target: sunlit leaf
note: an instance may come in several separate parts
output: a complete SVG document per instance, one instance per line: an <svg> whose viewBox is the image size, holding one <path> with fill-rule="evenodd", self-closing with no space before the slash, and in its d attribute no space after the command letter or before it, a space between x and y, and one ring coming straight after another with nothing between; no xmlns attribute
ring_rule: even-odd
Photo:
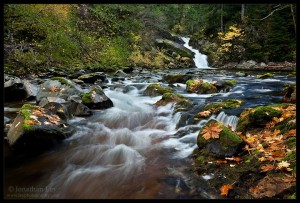
<svg viewBox="0 0 300 203"><path fill-rule="evenodd" d="M221 195L224 196L228 196L228 193L231 188L232 190L232 185L228 184L225 185L224 184L221 188L220 186Z"/></svg>

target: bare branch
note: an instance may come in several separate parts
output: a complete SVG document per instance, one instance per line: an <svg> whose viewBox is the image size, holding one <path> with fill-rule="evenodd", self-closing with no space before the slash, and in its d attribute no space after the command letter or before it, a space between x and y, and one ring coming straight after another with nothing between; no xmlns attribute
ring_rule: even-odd
<svg viewBox="0 0 300 203"><path fill-rule="evenodd" d="M265 17L260 19L248 19L251 20L260 20L261 21L266 19L272 15L274 14L274 12L282 10L290 6L288 5L285 6L277 8L270 13Z"/></svg>

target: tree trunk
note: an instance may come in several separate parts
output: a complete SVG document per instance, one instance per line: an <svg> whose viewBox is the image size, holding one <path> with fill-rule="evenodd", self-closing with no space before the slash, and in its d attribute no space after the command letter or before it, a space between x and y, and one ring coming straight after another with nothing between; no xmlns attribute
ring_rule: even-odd
<svg viewBox="0 0 300 203"><path fill-rule="evenodd" d="M241 21L243 22L244 21L245 11L245 4L242 4L241 7Z"/></svg>
<svg viewBox="0 0 300 203"><path fill-rule="evenodd" d="M293 19L294 26L295 32L295 36L296 34L296 21L294 13L293 6L294 5L290 4L291 12Z"/></svg>
<svg viewBox="0 0 300 203"><path fill-rule="evenodd" d="M221 4L221 32L225 31L223 29L223 12L224 4Z"/></svg>

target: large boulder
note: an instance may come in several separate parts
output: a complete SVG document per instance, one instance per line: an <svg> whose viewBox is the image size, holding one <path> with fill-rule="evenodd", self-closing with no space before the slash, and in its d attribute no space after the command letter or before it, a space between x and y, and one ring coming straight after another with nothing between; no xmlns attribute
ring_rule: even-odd
<svg viewBox="0 0 300 203"><path fill-rule="evenodd" d="M164 48L165 49L170 50L170 52L174 52L178 54L183 57L193 58L194 57L194 53L182 45L177 43L170 40L164 39L156 39L155 41L156 45L160 48Z"/></svg>
<svg viewBox="0 0 300 203"><path fill-rule="evenodd" d="M200 131L197 138L197 144L200 150L206 150L212 155L216 157L222 158L235 155L241 150L245 143L244 142L237 134L229 129L221 123L217 121L212 119L204 125L202 129Z"/></svg>
<svg viewBox="0 0 300 203"><path fill-rule="evenodd" d="M113 107L113 103L105 94L100 86L96 85L92 86L91 86L88 92L84 93L82 97L82 103L91 109L106 109L112 107Z"/></svg>
<svg viewBox="0 0 300 203"><path fill-rule="evenodd" d="M245 133L251 128L254 127L263 127L275 117L279 118L282 114L282 112L278 107L282 106L286 106L286 104L282 104L282 105L259 106L255 108L248 108L244 110L241 114L237 125L236 130L237 131Z"/></svg>
<svg viewBox="0 0 300 203"><path fill-rule="evenodd" d="M66 123L66 120L61 119L57 114L52 114L52 112L48 109L33 105L28 104L24 104L21 109L18 115L14 120L8 132L7 137L8 142L11 147L16 151L21 150L42 150L52 146L56 143L70 136L74 133L74 128Z"/></svg>
<svg viewBox="0 0 300 203"><path fill-rule="evenodd" d="M38 104L43 98L50 98L50 102L54 102L53 100L53 99L57 98L62 99L61 102L62 102L66 101L69 96L74 95L78 95L82 93L83 91L80 86L69 80L65 78L59 77L49 79L42 84L41 83L40 88L36 96L36 100ZM58 103L60 101L54 101Z"/></svg>
<svg viewBox="0 0 300 203"><path fill-rule="evenodd" d="M39 86L36 85L31 83L30 81L26 80L24 80L23 84L27 95L26 98L28 100L33 100L35 99L37 94L39 90Z"/></svg>
<svg viewBox="0 0 300 203"><path fill-rule="evenodd" d="M183 96L179 94L169 93L164 93L162 96L161 100L157 101L155 104L155 105L160 106L167 105L165 104L171 103L175 103L175 110L174 112L182 111L186 111L192 108L193 106L192 102L188 99Z"/></svg>

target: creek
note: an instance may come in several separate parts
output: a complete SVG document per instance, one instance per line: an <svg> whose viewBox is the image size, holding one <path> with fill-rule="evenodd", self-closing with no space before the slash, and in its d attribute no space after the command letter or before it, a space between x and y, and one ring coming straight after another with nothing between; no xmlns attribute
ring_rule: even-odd
<svg viewBox="0 0 300 203"><path fill-rule="evenodd" d="M200 128L210 119L216 119L226 125L230 124L234 130L238 121L238 116L245 108L249 108L276 103L281 103L284 84L295 82L295 77L291 77L284 73L276 73L272 79L256 79L256 75L261 73L248 71L248 77L238 77L234 71L227 71L209 68L206 61L200 68L168 70L154 73L147 71L129 75L124 81L111 82L111 77L104 92L113 101L114 107L104 110L93 110L92 117L75 117L67 122L76 126L76 133L59 144L52 150L25 161L5 166L4 187L5 193L10 195L10 198L23 197L27 194L29 198L106 199L176 199L185 198L210 199L219 198L218 191L207 191L205 185L207 179L214 178L212 173L199 177L192 172L192 151L197 148L196 141ZM148 84L157 83L168 86L162 79L164 74L191 74L195 77L210 82L220 79L233 79L237 81L237 85L233 86L229 91L212 94L201 94L187 93L185 84L177 83L172 86L174 92L181 94L192 101L195 106L202 107L206 104L227 99L240 99L246 102L241 107L234 109L225 109L218 114L197 123L190 123L186 112L180 112L174 113L174 104L170 103L165 106L156 107L155 104L162 96L151 97L142 95ZM5 104L6 108L14 104ZM33 191L28 189L37 188Z"/></svg>

